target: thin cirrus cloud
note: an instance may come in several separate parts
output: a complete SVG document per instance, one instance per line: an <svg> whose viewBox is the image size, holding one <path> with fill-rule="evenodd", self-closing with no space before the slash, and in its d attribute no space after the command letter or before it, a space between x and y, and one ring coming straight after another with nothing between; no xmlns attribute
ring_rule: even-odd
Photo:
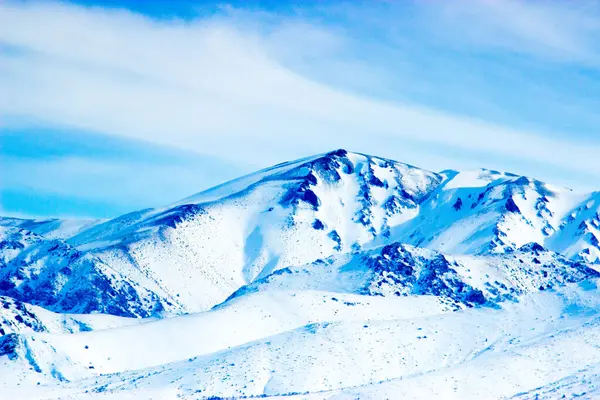
<svg viewBox="0 0 600 400"><path fill-rule="evenodd" d="M535 2L475 0L458 2L359 2L304 6L288 10L245 10L228 6L215 13L167 19L144 15L132 11L47 2L4 2L0 9L0 115L26 126L31 121L68 130L90 131L166 145L257 166L340 147L386 156L433 169L486 166L534 175L544 179L565 182L575 173L584 178L600 176L600 164L592 163L600 151L600 142L589 133L577 136L597 122L597 97L580 93L600 88L597 72L599 28L594 16L600 14L592 2ZM530 123L528 115L542 115L546 106L549 120L563 116L556 124ZM514 106L525 110L518 116L506 87L513 83ZM565 79L549 79L559 70ZM529 75L521 72L520 67L539 73ZM592 76L580 73L581 68L592 70ZM506 67L495 65L513 59ZM94 166L79 159L80 165ZM62 159L55 166L67 165Z"/></svg>
<svg viewBox="0 0 600 400"><path fill-rule="evenodd" d="M575 2L569 2L549 0L534 2L507 0L470 0L437 4L434 14L442 19L441 23L446 24L453 28L448 30L451 39L458 39L462 42L466 41L476 45L502 49L518 53L531 54L569 63L599 64L599 59L597 40L600 33L600 25L597 18L600 13L600 6L597 2L584 0Z"/></svg>
<svg viewBox="0 0 600 400"><path fill-rule="evenodd" d="M3 214L22 216L100 217L105 218L148 207L162 206L201 190L248 172L252 167L238 162L162 146L82 131L36 128L4 129L0 138L0 163L3 171L0 183L0 207Z"/></svg>

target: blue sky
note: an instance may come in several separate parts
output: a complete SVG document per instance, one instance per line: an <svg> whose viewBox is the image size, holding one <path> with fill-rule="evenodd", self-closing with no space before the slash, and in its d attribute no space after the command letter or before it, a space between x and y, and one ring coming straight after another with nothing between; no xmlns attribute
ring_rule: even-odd
<svg viewBox="0 0 600 400"><path fill-rule="evenodd" d="M34 2L9 0L0 3L0 210L1 214L38 216L109 217L136 209L165 205L223 181L275 163L341 147L400 160L433 170L487 167L519 173L583 190L600 188L600 112L600 6L595 2L490 0L426 1L255 1L120 1Z"/></svg>

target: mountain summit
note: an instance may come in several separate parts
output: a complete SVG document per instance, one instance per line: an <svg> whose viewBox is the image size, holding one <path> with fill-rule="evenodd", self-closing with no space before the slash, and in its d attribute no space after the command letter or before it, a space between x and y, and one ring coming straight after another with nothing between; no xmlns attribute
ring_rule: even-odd
<svg viewBox="0 0 600 400"><path fill-rule="evenodd" d="M15 235L41 234L34 245L27 245L28 253L46 261L35 261L35 271L22 277L6 272L3 280L27 289L32 279L43 283L47 293L37 299L26 292L0 288L0 293L62 312L78 312L80 305L68 308L69 301L61 298L55 276L66 282L78 280L77 287L89 293L93 286L111 288L114 292L110 314L144 316L203 311L223 301L236 290L285 267L304 265L327 257L398 242L455 255L506 254L534 242L573 261L598 262L600 256L598 194L579 194L525 177L489 170L432 172L387 159L337 150L332 152L280 164L223 184L162 208L137 211L108 221L88 225L66 237L46 239L47 224L5 219L3 225L12 225L3 246L22 248L14 240ZM106 283L102 285L78 277L79 268L68 276L59 270L49 273L52 264L64 265L83 256L89 266ZM106 301L95 301L81 310L107 312ZM12 261L5 257L5 263L18 263L22 269L27 267L19 257ZM129 288L123 293L122 282L128 282Z"/></svg>
<svg viewBox="0 0 600 400"><path fill-rule="evenodd" d="M39 378L49 390L74 392L59 382L76 381L88 391L129 390L140 380L151 387L174 388L179 395L259 396L351 390L368 399L369 389L355 387L461 366L487 352L506 359L514 343L522 352L533 351L540 330L573 344L573 331L584 327L583 316L593 314L597 299L594 291L600 262L600 194L579 193L522 176L490 170L432 172L396 161L343 150L336 151L283 163L223 184L161 208L141 210L106 221L0 219L0 347L4 368L25 384ZM537 386L516 383L501 393L513 395L557 379L535 380ZM300 379L291 377L297 363ZM341 365L339 374L327 366Z"/></svg>

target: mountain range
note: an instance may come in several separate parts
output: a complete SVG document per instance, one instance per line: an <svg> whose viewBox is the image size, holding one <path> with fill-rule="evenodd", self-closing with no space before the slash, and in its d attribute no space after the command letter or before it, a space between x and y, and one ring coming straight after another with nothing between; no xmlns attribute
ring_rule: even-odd
<svg viewBox="0 0 600 400"><path fill-rule="evenodd" d="M109 220L81 220L0 218L0 392L11 398L220 398L259 397L288 398L556 398L574 396L600 397L600 323L600 297L597 286L600 275L600 192L582 193L513 174L487 170L433 172L388 159L340 150L283 163L223 184L161 208L140 210Z"/></svg>

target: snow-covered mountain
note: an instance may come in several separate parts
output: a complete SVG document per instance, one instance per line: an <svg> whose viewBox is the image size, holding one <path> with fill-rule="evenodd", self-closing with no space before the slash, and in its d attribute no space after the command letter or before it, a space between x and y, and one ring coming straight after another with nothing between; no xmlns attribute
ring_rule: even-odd
<svg viewBox="0 0 600 400"><path fill-rule="evenodd" d="M225 184L161 209L139 211L108 221L96 224L65 240L68 245L100 261L125 277L126 282L134 282L165 299L157 310L174 313L203 311L223 301L235 290L278 269L293 265L300 265L339 253L356 250L380 240L386 241L391 228L417 215L420 203L442 180L441 176L400 163L341 151L330 153L276 166ZM132 314L140 315L139 310L132 310ZM130 315L121 311L118 315Z"/></svg>
<svg viewBox="0 0 600 400"><path fill-rule="evenodd" d="M596 194L576 193L569 189L557 187L529 178L485 170L464 172L445 172L447 178L421 206L420 215L409 223L399 227L395 237L405 242L455 254L476 254L503 253L515 250L525 244L535 242L575 260L599 262L596 223L600 204L596 203Z"/></svg>
<svg viewBox="0 0 600 400"><path fill-rule="evenodd" d="M498 307L503 301L518 301L520 297L539 291L550 290L567 284L600 277L600 273L585 264L568 260L558 254L546 250L537 244L528 244L509 254L486 256L448 256L434 251L395 243L370 250L332 257L299 267L288 267L243 287L232 294L228 300L253 292L277 290L314 290L374 296L393 296L426 295L435 296L449 311L477 306Z"/></svg>
<svg viewBox="0 0 600 400"><path fill-rule="evenodd" d="M401 380L422 375L446 380L453 372L435 372L445 368L459 374L477 364L482 353L504 365L511 359L513 344L525 353L538 346L562 346L556 337L572 345L588 322L593 336L598 300L595 282L600 276L600 194L578 193L530 178L488 170L431 172L391 160L339 150L278 165L221 185L161 208L137 211L111 220L30 220L0 217L0 335L1 375L10 374L0 388L15 396L38 396L49 391L62 398L106 395L148 398L174 392L183 397L283 395L372 398L377 391L409 390ZM551 374L507 386L497 392L499 397L532 391L577 372L565 365L563 375ZM595 352L588 353L586 364L593 372Z"/></svg>
<svg viewBox="0 0 600 400"><path fill-rule="evenodd" d="M97 312L118 315L143 317L158 314L163 310L161 301L156 294L120 273L93 255L84 253L74 248L61 239L48 239L16 226L8 227L0 227L0 294L41 306L53 311L76 313L86 313Z"/></svg>

